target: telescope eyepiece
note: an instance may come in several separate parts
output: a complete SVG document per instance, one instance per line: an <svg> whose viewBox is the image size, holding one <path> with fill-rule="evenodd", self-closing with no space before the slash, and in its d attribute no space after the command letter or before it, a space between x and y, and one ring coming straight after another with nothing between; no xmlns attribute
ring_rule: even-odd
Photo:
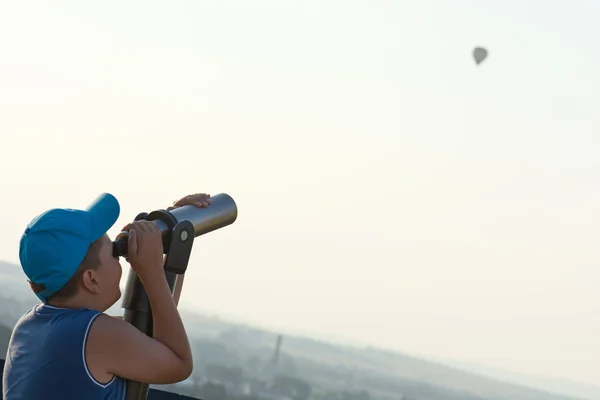
<svg viewBox="0 0 600 400"><path fill-rule="evenodd" d="M117 238L113 243L113 256L116 258L123 257L127 256L128 252L128 236L126 232L121 232ZM125 233L125 235L121 234Z"/></svg>

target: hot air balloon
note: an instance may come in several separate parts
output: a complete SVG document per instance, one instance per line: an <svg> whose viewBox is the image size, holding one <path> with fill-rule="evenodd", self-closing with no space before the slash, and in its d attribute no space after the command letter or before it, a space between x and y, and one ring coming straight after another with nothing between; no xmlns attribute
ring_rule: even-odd
<svg viewBox="0 0 600 400"><path fill-rule="evenodd" d="M480 47L475 47L472 53L476 63L478 65L486 59L488 55L488 51L484 48Z"/></svg>

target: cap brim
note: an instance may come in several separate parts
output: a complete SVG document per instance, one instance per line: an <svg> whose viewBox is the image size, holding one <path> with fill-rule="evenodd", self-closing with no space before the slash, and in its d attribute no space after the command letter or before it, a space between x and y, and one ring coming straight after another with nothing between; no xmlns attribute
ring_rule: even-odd
<svg viewBox="0 0 600 400"><path fill-rule="evenodd" d="M86 209L93 221L92 236L91 240L94 241L98 239L108 231L116 222L120 214L120 206L118 200L112 195L108 193L103 193L96 198Z"/></svg>

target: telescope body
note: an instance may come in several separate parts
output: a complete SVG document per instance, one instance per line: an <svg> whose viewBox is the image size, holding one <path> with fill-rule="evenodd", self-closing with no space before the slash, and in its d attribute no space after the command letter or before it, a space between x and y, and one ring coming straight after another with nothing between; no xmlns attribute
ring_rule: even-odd
<svg viewBox="0 0 600 400"><path fill-rule="evenodd" d="M191 222L194 227L195 235L197 237L210 232L234 223L237 218L237 207L235 202L229 195L222 193L211 197L211 204L206 208L199 208L192 205L188 205L172 210L171 212L179 222L186 220ZM158 227L162 232L168 228L161 220Z"/></svg>
<svg viewBox="0 0 600 400"><path fill-rule="evenodd" d="M193 205L188 205L171 210L172 211L159 210L149 214L145 219L150 219L154 221L162 233L166 253L170 245L172 231L174 227L178 222L189 221L193 226L195 237L208 233L234 223L237 218L237 207L235 202L228 194L221 193L211 197L211 204L205 208L200 208ZM113 254L116 256L127 256L127 246L128 236L127 232L121 232L117 237L113 244Z"/></svg>

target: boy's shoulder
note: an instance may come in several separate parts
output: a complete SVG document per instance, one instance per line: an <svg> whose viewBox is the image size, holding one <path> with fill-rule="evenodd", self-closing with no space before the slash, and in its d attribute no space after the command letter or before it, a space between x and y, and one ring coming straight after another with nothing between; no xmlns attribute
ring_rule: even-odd
<svg viewBox="0 0 600 400"><path fill-rule="evenodd" d="M78 336L86 335L93 321L97 316L103 314L98 311L92 310L86 308L72 309L55 307L47 304L42 303L33 307L20 317L13 328L12 337L23 340L34 337L44 336L68 339L73 339Z"/></svg>
<svg viewBox="0 0 600 400"><path fill-rule="evenodd" d="M68 318L75 318L84 315L91 317L97 314L101 314L101 312L84 307L80 308L63 308L44 303L39 303L30 309L19 318L19 321L26 321L34 319L51 320L55 321L57 319Z"/></svg>

